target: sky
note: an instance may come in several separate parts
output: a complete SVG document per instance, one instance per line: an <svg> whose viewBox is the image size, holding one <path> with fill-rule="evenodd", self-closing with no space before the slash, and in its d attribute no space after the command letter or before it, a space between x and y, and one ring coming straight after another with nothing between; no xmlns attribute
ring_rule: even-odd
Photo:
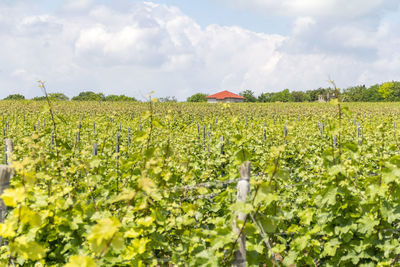
<svg viewBox="0 0 400 267"><path fill-rule="evenodd" d="M327 81L331 79L341 88L357 85L370 85L400 79L400 0L173 0L145 1L129 0L0 0L0 99L16 92L30 98L42 95L37 80L45 81L49 92L61 92L71 97L83 91L93 91L108 94L123 94L143 100L149 92L154 91L154 97L174 96L181 101L198 92L210 94L225 90L237 93L249 89L257 95L264 92L276 92L287 88L293 91L314 89L331 86Z"/></svg>

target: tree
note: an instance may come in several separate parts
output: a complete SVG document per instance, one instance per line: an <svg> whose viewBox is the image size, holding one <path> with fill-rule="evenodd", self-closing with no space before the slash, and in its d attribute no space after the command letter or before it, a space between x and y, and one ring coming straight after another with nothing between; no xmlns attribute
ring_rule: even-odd
<svg viewBox="0 0 400 267"><path fill-rule="evenodd" d="M243 101L246 102L256 102L257 100L258 99L254 96L254 92L250 90L246 90L241 92L240 91L239 95L244 97L247 98Z"/></svg>
<svg viewBox="0 0 400 267"><path fill-rule="evenodd" d="M136 102L137 100L137 99L133 97L129 97L124 95L109 95L105 97L105 101L114 101L112 102L120 101L129 101Z"/></svg>
<svg viewBox="0 0 400 267"><path fill-rule="evenodd" d="M367 89L365 86L366 85L358 85L360 86L355 86L347 88L343 90L342 97L343 101L349 102L353 102L364 101L365 96Z"/></svg>
<svg viewBox="0 0 400 267"><path fill-rule="evenodd" d="M379 88L378 91L382 97L386 100L388 100L392 95L394 91L393 89L394 85L394 83L392 82L385 82L387 83L383 83Z"/></svg>
<svg viewBox="0 0 400 267"><path fill-rule="evenodd" d="M55 101L68 101L69 99L65 94L61 93L49 93L48 96L50 100ZM34 97L33 100L36 101L44 101L46 100L46 96L41 96L39 97Z"/></svg>
<svg viewBox="0 0 400 267"><path fill-rule="evenodd" d="M272 102L289 102L293 101L292 96L289 90L290 89L286 89L282 91L274 94L271 99Z"/></svg>
<svg viewBox="0 0 400 267"><path fill-rule="evenodd" d="M257 99L258 102L271 102L271 99L274 94L275 93L263 93L259 95Z"/></svg>
<svg viewBox="0 0 400 267"><path fill-rule="evenodd" d="M300 91L293 91L291 94L291 101L296 102L309 102L310 100L310 96L304 92Z"/></svg>
<svg viewBox="0 0 400 267"><path fill-rule="evenodd" d="M61 93L51 93L50 92L49 97L52 100L67 101L69 100L69 96L68 98L65 94Z"/></svg>
<svg viewBox="0 0 400 267"><path fill-rule="evenodd" d="M161 102L177 102L177 98L176 100L175 96L168 96L166 97L161 97L158 99L160 103Z"/></svg>
<svg viewBox="0 0 400 267"><path fill-rule="evenodd" d="M3 99L6 100L25 100L25 96L24 96L20 94L14 94L10 95Z"/></svg>
<svg viewBox="0 0 400 267"><path fill-rule="evenodd" d="M72 98L73 101L104 101L105 99L105 97L103 93L95 93L91 91L84 91L86 92L81 92L79 95Z"/></svg>
<svg viewBox="0 0 400 267"><path fill-rule="evenodd" d="M207 98L206 97L207 95L202 93L198 93L196 94L195 94L187 98L187 102L207 102Z"/></svg>
<svg viewBox="0 0 400 267"><path fill-rule="evenodd" d="M365 91L364 95L363 93L362 101L369 102L374 102L383 101L383 99L378 90L380 86L379 84L376 84L371 86Z"/></svg>
<svg viewBox="0 0 400 267"><path fill-rule="evenodd" d="M35 97L31 100L38 101L45 101L46 99L46 97L45 96L41 96L39 97Z"/></svg>
<svg viewBox="0 0 400 267"><path fill-rule="evenodd" d="M380 85L378 89L379 94L387 101L400 101L400 82L390 81L392 82L386 82Z"/></svg>

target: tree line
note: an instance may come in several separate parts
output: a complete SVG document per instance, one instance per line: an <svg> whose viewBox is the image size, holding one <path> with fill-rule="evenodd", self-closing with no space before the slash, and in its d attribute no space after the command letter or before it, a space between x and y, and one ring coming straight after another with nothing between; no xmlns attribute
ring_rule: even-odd
<svg viewBox="0 0 400 267"><path fill-rule="evenodd" d="M347 102L369 102L392 101L400 101L400 82L396 81L391 81L380 84L376 84L369 87L362 85L354 86L339 90L339 95L341 100ZM312 90L302 91L290 91L288 88L279 92L275 92L261 93L260 95L256 96L254 92L250 90L244 90L238 94L246 98L244 102L313 102L318 101L320 96L326 100L337 93L334 88L329 87L327 88L320 88ZM187 102L207 102L206 94L198 93L187 98Z"/></svg>
<svg viewBox="0 0 400 267"><path fill-rule="evenodd" d="M123 95L107 95L107 96L102 93L97 93L90 91L80 92L77 96L70 98L62 93L49 93L48 96L50 100L67 101L108 101L112 102L123 101L137 102L138 100L134 97L130 97ZM11 94L2 100L26 100L25 96L18 94ZM177 102L177 99L173 96L166 96L168 97L162 97L158 98L158 102ZM36 101L42 101L46 100L46 96L41 96L39 97L35 97L30 100Z"/></svg>
<svg viewBox="0 0 400 267"><path fill-rule="evenodd" d="M133 97L129 97L124 95L107 95L107 96L102 93L97 93L90 91L84 91L86 92L82 92L78 95L70 99L69 97L62 93L49 93L48 96L51 100L68 101L70 100L75 101L137 101L137 99ZM24 95L18 94L13 94L8 96L3 100L24 100L26 99ZM40 101L46 100L46 96L41 96L39 97L35 97L31 100Z"/></svg>
<svg viewBox="0 0 400 267"><path fill-rule="evenodd" d="M369 102L392 101L400 101L400 82L396 81L391 81L380 84L376 84L369 87L362 85L354 86L339 90L339 95L341 100L347 102ZM244 90L238 94L246 98L244 102L313 102L318 101L320 96L326 100L336 93L334 88L329 87L327 88L320 88L312 90L302 91L291 91L287 89L277 92L262 93L258 96L251 90ZM62 93L50 93L48 97L52 100L67 101L129 101L133 102L138 101L135 97L130 97L123 95L105 95L102 93L97 93L90 91L85 91L76 96L72 97L71 99ZM201 93L197 93L187 98L186 102L207 102L207 94ZM6 100L25 100L26 98L20 94L12 94L3 99ZM159 102L177 102L176 97L172 96L158 98ZM42 96L38 97L35 97L31 100L40 101L45 100L46 96Z"/></svg>

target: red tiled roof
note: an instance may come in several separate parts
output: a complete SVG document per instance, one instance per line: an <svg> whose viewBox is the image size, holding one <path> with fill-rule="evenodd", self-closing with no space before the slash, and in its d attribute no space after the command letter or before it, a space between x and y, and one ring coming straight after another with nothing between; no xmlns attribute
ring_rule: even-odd
<svg viewBox="0 0 400 267"><path fill-rule="evenodd" d="M206 97L206 98L210 99L209 98L221 99L230 98L242 99L244 99L246 98L239 95L233 93L225 90L220 92Z"/></svg>

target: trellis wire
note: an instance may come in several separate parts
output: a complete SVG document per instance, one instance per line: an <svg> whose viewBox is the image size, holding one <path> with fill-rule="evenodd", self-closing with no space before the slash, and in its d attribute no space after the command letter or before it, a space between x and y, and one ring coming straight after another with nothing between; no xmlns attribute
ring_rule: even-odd
<svg viewBox="0 0 400 267"><path fill-rule="evenodd" d="M249 215L255 225L256 225L260 232L260 234L269 251L270 252L273 259L277 264L278 262L278 261L275 254L272 250L272 248L270 244L267 236L262 226L262 224L255 220L254 216L250 213Z"/></svg>
<svg viewBox="0 0 400 267"><path fill-rule="evenodd" d="M164 191L186 191L193 190L199 188L205 188L216 187L221 186L219 187L224 187L231 184L236 183L241 179L236 179L234 180L221 181L215 182L211 182L201 183L193 185L189 185L178 187L174 187L167 189L161 190Z"/></svg>

